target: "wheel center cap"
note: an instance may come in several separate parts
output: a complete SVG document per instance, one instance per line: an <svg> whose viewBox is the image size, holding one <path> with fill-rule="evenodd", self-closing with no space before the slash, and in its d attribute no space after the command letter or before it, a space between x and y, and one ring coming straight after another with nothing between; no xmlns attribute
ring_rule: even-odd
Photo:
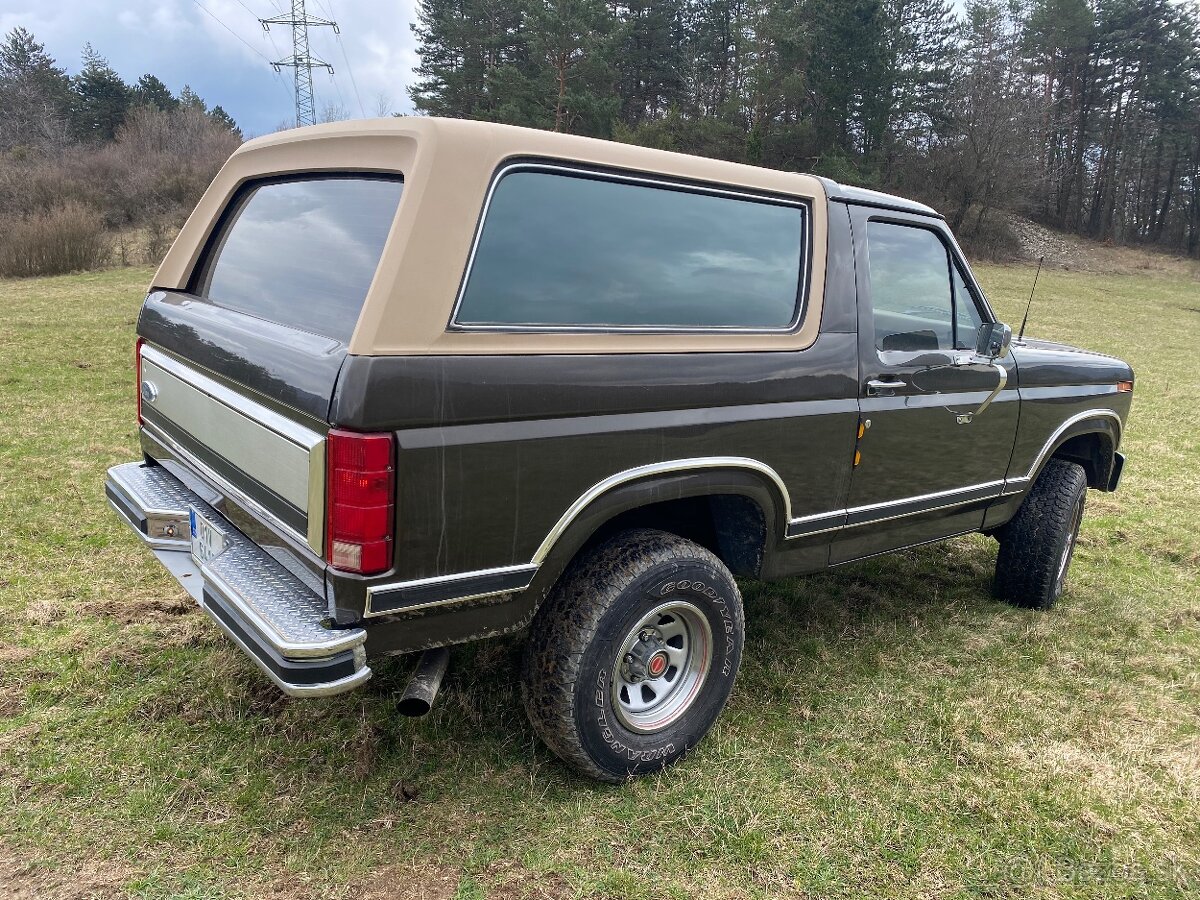
<svg viewBox="0 0 1200 900"><path fill-rule="evenodd" d="M622 673L626 680L633 683L639 683L648 679L658 679L669 669L669 657L665 647L659 636L651 630L642 634L627 651L622 663Z"/></svg>
<svg viewBox="0 0 1200 900"><path fill-rule="evenodd" d="M667 654L663 651L659 651L649 658L647 665L647 671L650 677L657 678L663 675L666 671L668 667L668 659Z"/></svg>

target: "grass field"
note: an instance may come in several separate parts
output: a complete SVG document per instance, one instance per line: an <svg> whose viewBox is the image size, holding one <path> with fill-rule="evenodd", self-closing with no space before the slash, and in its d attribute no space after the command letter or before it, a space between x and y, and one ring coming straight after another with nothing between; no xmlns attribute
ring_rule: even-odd
<svg viewBox="0 0 1200 900"><path fill-rule="evenodd" d="M772 585L744 584L749 632L743 671L730 705L712 734L687 761L660 777L613 789L574 778L534 740L514 687L520 642L503 639L456 649L440 703L425 721L400 720L391 711L411 662L387 661L365 691L323 701L285 702L203 616L105 506L101 480L105 467L136 457L131 347L147 269L0 283L0 788L0 895L35 897L577 897L1194 897L1200 888L1200 476L1200 281L1186 269L1134 270L1124 274L1044 272L1029 332L1122 355L1138 370L1125 483L1118 495L1093 494L1065 598L1049 615L1012 610L989 599L995 543L978 536L880 558L833 574ZM1002 318L1017 323L1033 270L987 266L979 272Z"/></svg>

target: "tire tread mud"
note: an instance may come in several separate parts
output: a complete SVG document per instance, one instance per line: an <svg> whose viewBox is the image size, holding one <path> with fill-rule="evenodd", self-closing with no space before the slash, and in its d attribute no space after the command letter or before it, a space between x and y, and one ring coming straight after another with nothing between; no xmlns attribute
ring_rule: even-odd
<svg viewBox="0 0 1200 900"><path fill-rule="evenodd" d="M621 783L628 777L601 767L585 750L577 723L576 688L587 651L597 638L601 619L640 575L655 567L675 563L701 563L724 575L732 586L740 619L740 595L725 565L710 551L679 536L653 529L633 529L619 533L583 553L568 568L534 619L524 655L522 678L522 698L529 719L539 737L557 755L582 774L609 783Z"/></svg>
<svg viewBox="0 0 1200 900"><path fill-rule="evenodd" d="M1070 540L1074 509L1087 488L1086 474L1079 464L1052 458L1046 465L1013 519L999 532L1000 546L996 564L995 593L1000 599L1020 607L1044 610L1050 608L1057 599L1055 583L1064 540Z"/></svg>

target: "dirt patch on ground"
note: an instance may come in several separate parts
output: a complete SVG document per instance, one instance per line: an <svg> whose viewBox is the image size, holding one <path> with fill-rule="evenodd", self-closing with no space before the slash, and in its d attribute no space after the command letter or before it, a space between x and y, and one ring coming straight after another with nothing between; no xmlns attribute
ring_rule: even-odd
<svg viewBox="0 0 1200 900"><path fill-rule="evenodd" d="M189 596L183 596L132 601L100 601L83 605L79 610L84 615L110 619L122 625L131 625L165 623L175 623L179 618L199 609L197 604Z"/></svg>
<svg viewBox="0 0 1200 900"><path fill-rule="evenodd" d="M488 897L494 900L564 900L577 894L559 873L541 873L533 871L512 860L492 862L484 871L483 878L487 883L486 891Z"/></svg>
<svg viewBox="0 0 1200 900"><path fill-rule="evenodd" d="M411 867L395 866L386 868L374 874L368 881L354 887L347 896L353 900L451 900L457 893L461 879L454 869L436 866Z"/></svg>
<svg viewBox="0 0 1200 900"><path fill-rule="evenodd" d="M0 664L20 662L30 658L35 655L35 651L31 649L27 648L10 645L0 644Z"/></svg>
<svg viewBox="0 0 1200 900"><path fill-rule="evenodd" d="M328 897L336 897L340 900L450 900L457 894L461 880L459 873L447 867L437 866L393 865L377 871L363 881L349 885L335 894L319 893L302 884L277 883L271 888L258 895L263 900L323 900Z"/></svg>
<svg viewBox="0 0 1200 900"><path fill-rule="evenodd" d="M0 687L0 718L9 718L17 716L24 710L25 698L24 692L16 689Z"/></svg>
<svg viewBox="0 0 1200 900"><path fill-rule="evenodd" d="M463 877L459 871L448 866L407 864L384 867L362 880L348 886L335 896L349 900L450 900L457 895L463 885ZM578 895L560 874L536 872L513 860L495 861L469 879L491 900L563 900ZM307 886L276 883L271 890L261 895L264 900L315 900L318 895L311 893Z"/></svg>
<svg viewBox="0 0 1200 900"><path fill-rule="evenodd" d="M1051 229L1025 218L1009 215L1007 221L1025 259L1034 261L1041 257L1045 259L1045 266L1070 271L1080 271L1098 274L1143 274L1156 273L1189 276L1200 279L1200 261L1149 248L1122 246L1109 242L1094 241Z"/></svg>
<svg viewBox="0 0 1200 900"><path fill-rule="evenodd" d="M66 872L44 867L36 861L31 861L0 844L0 895L8 900L103 900L127 896L126 885L135 873L124 867L113 863L89 861L85 870Z"/></svg>
<svg viewBox="0 0 1200 900"><path fill-rule="evenodd" d="M1009 220L1009 226L1016 238L1023 255L1030 259L1045 257L1046 265L1068 269L1083 267L1086 250L1072 239L1061 233L1055 232L1027 219L1011 216Z"/></svg>

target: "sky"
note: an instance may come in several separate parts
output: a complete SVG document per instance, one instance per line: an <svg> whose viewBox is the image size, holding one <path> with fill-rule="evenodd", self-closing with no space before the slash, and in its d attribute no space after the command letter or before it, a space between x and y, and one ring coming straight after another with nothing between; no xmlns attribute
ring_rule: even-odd
<svg viewBox="0 0 1200 900"><path fill-rule="evenodd" d="M211 106L220 104L237 122L249 138L294 122L294 95L291 69L275 74L267 61L291 56L290 27L273 25L268 36L256 20L290 12L290 0L0 0L0 34L23 25L71 75L79 70L82 46L88 41L128 83L147 73L159 76L176 95L187 83ZM416 43L409 27L415 16L415 0L307 0L308 15L338 21L341 44L329 28L310 28L311 53L334 66L335 75L314 69L313 81L318 117L326 104L332 103L353 117L413 111L405 88L412 82Z"/></svg>

